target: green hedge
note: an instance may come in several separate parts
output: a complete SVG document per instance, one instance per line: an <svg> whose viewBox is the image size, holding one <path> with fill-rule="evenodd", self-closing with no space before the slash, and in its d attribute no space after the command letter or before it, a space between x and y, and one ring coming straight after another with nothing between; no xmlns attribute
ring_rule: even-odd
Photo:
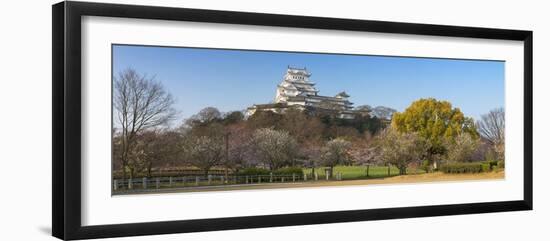
<svg viewBox="0 0 550 241"><path fill-rule="evenodd" d="M486 164L482 163L481 166L483 172L487 172L491 171L491 166L490 164Z"/></svg>
<svg viewBox="0 0 550 241"><path fill-rule="evenodd" d="M492 169L493 169L498 166L498 161L492 160L494 161L490 161L482 162L489 165L491 170Z"/></svg>
<svg viewBox="0 0 550 241"><path fill-rule="evenodd" d="M248 168L240 170L237 175L247 175L251 176L258 175L270 175L271 171L267 169L261 168L257 168L251 167L253 168ZM290 175L294 174L299 176L303 175L303 169L299 167L288 167L284 168L281 168L273 171L273 175Z"/></svg>
<svg viewBox="0 0 550 241"><path fill-rule="evenodd" d="M429 172L431 170L431 166L429 160L423 160L421 164L420 168L426 172Z"/></svg>
<svg viewBox="0 0 550 241"><path fill-rule="evenodd" d="M166 170L162 171L154 170L152 171L150 176L148 174L146 171L138 172L140 173L135 173L134 178L136 179L145 177L153 177L151 178L160 177L166 177L173 176L171 177L192 176L203 176L205 171L198 169L179 169L177 170ZM224 175L226 170L221 169L211 169L208 174L215 175ZM117 170L112 173L114 179L122 179L123 175L122 171ZM129 178L129 173L126 173L126 178ZM231 170L229 170L229 174L233 174Z"/></svg>
<svg viewBox="0 0 550 241"><path fill-rule="evenodd" d="M445 173L472 173L489 172L491 169L491 165L487 163L478 162L475 162L471 163L452 163L444 164L440 166L439 170Z"/></svg>
<svg viewBox="0 0 550 241"><path fill-rule="evenodd" d="M303 169L299 167L288 167L284 168L278 169L273 172L274 175L290 175L294 174L300 176L304 175L303 174Z"/></svg>
<svg viewBox="0 0 550 241"><path fill-rule="evenodd" d="M270 173L271 172L267 169L251 167L252 168L247 168L243 169L238 172L238 175L251 175L249 176L256 175L269 175Z"/></svg>

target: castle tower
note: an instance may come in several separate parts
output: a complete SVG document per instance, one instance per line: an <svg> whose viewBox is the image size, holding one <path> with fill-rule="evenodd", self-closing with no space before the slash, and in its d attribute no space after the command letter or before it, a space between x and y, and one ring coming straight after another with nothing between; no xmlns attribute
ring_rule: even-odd
<svg viewBox="0 0 550 241"><path fill-rule="evenodd" d="M305 68L295 68L288 66L286 73L284 76L282 81L277 87L276 95L275 99L275 103L287 103L291 97L304 96L317 96L318 90L314 87L315 83L311 82L309 78L312 74Z"/></svg>
<svg viewBox="0 0 550 241"><path fill-rule="evenodd" d="M353 103L349 102L348 99L350 96L344 91L343 91L339 93L334 97L337 99L341 100L340 104L341 102L344 110L349 110L353 108Z"/></svg>
<svg viewBox="0 0 550 241"><path fill-rule="evenodd" d="M329 114L344 119L351 119L355 118L355 113L353 110L353 103L348 100L350 96L345 92L341 92L334 96L325 96L319 95L314 82L310 81L311 73L305 68L296 68L288 66L287 70L281 82L277 87L274 103L266 104L256 104L247 109L246 116L251 116L259 110L266 111L270 111L276 113L283 113L289 108L294 108L316 114Z"/></svg>

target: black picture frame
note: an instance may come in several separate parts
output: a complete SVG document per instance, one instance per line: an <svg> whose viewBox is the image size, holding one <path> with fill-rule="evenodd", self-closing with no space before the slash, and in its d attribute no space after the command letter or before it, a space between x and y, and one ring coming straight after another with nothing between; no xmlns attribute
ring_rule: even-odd
<svg viewBox="0 0 550 241"><path fill-rule="evenodd" d="M159 234L285 226L420 217L496 212L509 211L532 210L533 199L532 178L532 161L533 73L533 31L451 26L317 17L191 9L82 2L61 2L52 6L53 25L52 42L53 115L52 126L52 176L52 235L63 240ZM125 224L82 226L81 221L81 98L81 20L82 16L93 16L221 23L267 26L273 26L404 34L524 41L524 174L523 199L497 202L471 203L413 207L355 210L275 215L270 215L155 222L140 222Z"/></svg>

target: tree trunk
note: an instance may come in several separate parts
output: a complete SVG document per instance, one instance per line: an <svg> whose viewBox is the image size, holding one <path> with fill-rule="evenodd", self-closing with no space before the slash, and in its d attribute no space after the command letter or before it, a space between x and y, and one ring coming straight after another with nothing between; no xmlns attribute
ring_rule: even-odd
<svg viewBox="0 0 550 241"><path fill-rule="evenodd" d="M228 179L228 167L225 167L224 178L225 181L229 180Z"/></svg>
<svg viewBox="0 0 550 241"><path fill-rule="evenodd" d="M123 160L122 163L122 179L125 180L126 180L127 175L126 174L126 165L127 167L126 161Z"/></svg>
<svg viewBox="0 0 550 241"><path fill-rule="evenodd" d="M230 163L229 160L229 137L230 133L228 131L225 136L225 161L228 165ZM225 180L228 180L228 168L229 167L225 166L225 170L224 177L225 175Z"/></svg>
<svg viewBox="0 0 550 241"><path fill-rule="evenodd" d="M152 169L152 162L150 162L148 163L147 172L147 177L150 178L153 176L151 175Z"/></svg>
<svg viewBox="0 0 550 241"><path fill-rule="evenodd" d="M128 148L127 142L126 137L127 139L126 133L123 129L122 140L122 147L121 158L122 164L123 180L126 180L127 175L126 174Z"/></svg>
<svg viewBox="0 0 550 241"><path fill-rule="evenodd" d="M121 154L122 168L123 180L126 180L127 175L126 174L127 161L125 153L127 151L123 150Z"/></svg>
<svg viewBox="0 0 550 241"><path fill-rule="evenodd" d="M134 173L133 168L130 168L129 173L129 179L133 179L134 177Z"/></svg>
<svg viewBox="0 0 550 241"><path fill-rule="evenodd" d="M129 180L129 185L127 187L129 190L131 186L133 190L133 172L131 168L129 174L129 178L128 182Z"/></svg>

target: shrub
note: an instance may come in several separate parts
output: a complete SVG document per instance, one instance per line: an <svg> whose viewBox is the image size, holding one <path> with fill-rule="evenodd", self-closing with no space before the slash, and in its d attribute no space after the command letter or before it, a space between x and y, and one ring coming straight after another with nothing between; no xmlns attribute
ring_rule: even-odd
<svg viewBox="0 0 550 241"><path fill-rule="evenodd" d="M491 171L491 166L490 164L486 164L482 163L481 166L481 168L483 172L487 172Z"/></svg>
<svg viewBox="0 0 550 241"><path fill-rule="evenodd" d="M243 169L238 172L238 175L258 175L269 175L270 173L271 172L267 169L251 167L252 168L247 168Z"/></svg>
<svg viewBox="0 0 550 241"><path fill-rule="evenodd" d="M489 165L490 169L494 169L498 164L498 161L494 160L490 160L492 161L486 161L482 163Z"/></svg>
<svg viewBox="0 0 550 241"><path fill-rule="evenodd" d="M475 162L471 163L452 163L444 164L440 166L439 170L445 173L479 173L483 171L483 172L490 171L490 166L491 165L478 162Z"/></svg>
<svg viewBox="0 0 550 241"><path fill-rule="evenodd" d="M505 168L505 164L504 161L498 161L497 163L497 167L500 169Z"/></svg>
<svg viewBox="0 0 550 241"><path fill-rule="evenodd" d="M300 176L304 175L303 174L303 169L299 167L286 167L288 168L283 168L275 170L273 173L275 175L290 175L294 174Z"/></svg>
<svg viewBox="0 0 550 241"><path fill-rule="evenodd" d="M429 172L431 168L431 166L429 160L426 160L422 161L421 165L421 169L425 171L425 172Z"/></svg>

